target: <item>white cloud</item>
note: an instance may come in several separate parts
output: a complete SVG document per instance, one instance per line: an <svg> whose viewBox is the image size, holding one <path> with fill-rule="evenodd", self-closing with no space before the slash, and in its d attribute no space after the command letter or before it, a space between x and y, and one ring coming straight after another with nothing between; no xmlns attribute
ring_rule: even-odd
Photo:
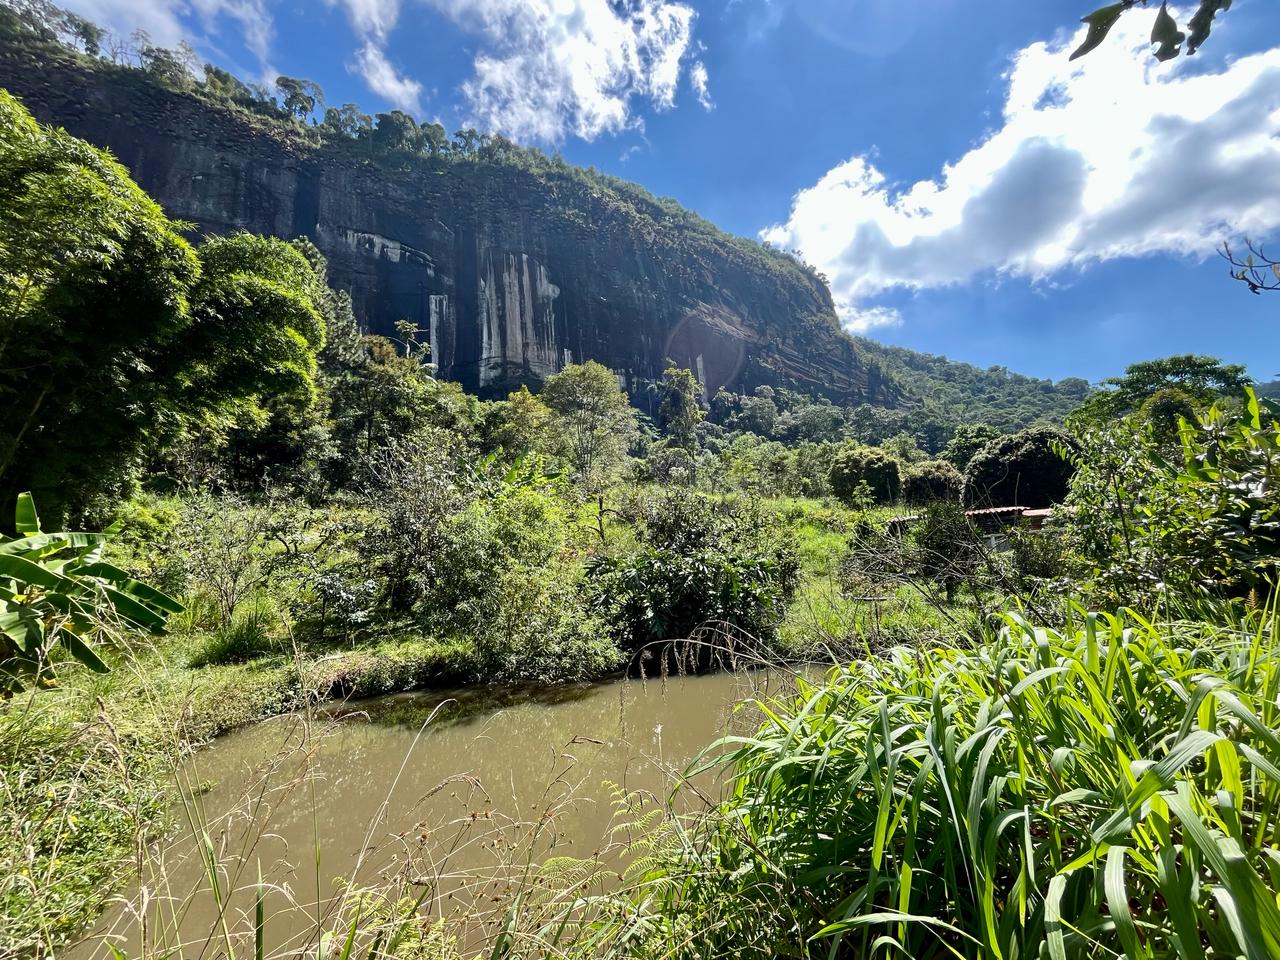
<svg viewBox="0 0 1280 960"><path fill-rule="evenodd" d="M983 276L1015 275L1039 280L1059 271L1110 259L1164 253L1210 256L1223 233L1262 233L1280 225L1280 194L1270 187L1280 181L1280 48L1229 62L1219 73L1195 73L1195 60L1158 65L1148 52L1149 17L1121 21L1105 45L1081 60L1069 63L1066 53L1081 37L1059 44L1037 43L1017 53L1008 75L1006 100L999 128L934 178L903 187L891 183L867 156L855 156L829 171L813 186L796 194L788 221L763 231L761 236L779 246L796 249L827 275L847 323L862 324L866 301L891 288L923 289L967 282Z"/></svg>
<svg viewBox="0 0 1280 960"><path fill-rule="evenodd" d="M274 81L275 73L267 67L275 27L264 0L138 0L60 0L60 5L125 38L141 28L156 45L172 47L185 40L198 48L216 47L221 19L228 19L238 25L246 48L256 57L268 83Z"/></svg>
<svg viewBox="0 0 1280 960"><path fill-rule="evenodd" d="M587 140L632 126L632 103L636 98L647 99L660 110L672 107L690 47L695 13L689 5L665 0L628 0L624 4L607 0L423 0L464 30L479 37L482 45L474 61L474 75L462 85L477 125L516 137L556 142L568 131Z"/></svg>
<svg viewBox="0 0 1280 960"><path fill-rule="evenodd" d="M903 317L897 309L881 306L864 308L852 307L842 311L840 319L844 328L853 333L864 333L873 329L900 326L903 322Z"/></svg>
<svg viewBox="0 0 1280 960"><path fill-rule="evenodd" d="M345 9L352 26L361 36L374 38L380 40L385 39L397 22L400 10L400 0L326 0L329 6L339 4Z"/></svg>
<svg viewBox="0 0 1280 960"><path fill-rule="evenodd" d="M390 63L382 49L372 41L367 41L357 52L353 67L365 80L370 89L406 112L415 113L419 111L422 84L402 74Z"/></svg>
<svg viewBox="0 0 1280 960"><path fill-rule="evenodd" d="M699 60L692 67L690 71L690 80L696 96L701 106L708 111L715 107L709 92L709 81L707 67Z"/></svg>

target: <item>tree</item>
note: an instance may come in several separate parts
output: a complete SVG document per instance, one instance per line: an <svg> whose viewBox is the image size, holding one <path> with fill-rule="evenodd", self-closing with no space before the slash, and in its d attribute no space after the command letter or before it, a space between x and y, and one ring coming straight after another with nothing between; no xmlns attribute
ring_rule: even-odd
<svg viewBox="0 0 1280 960"><path fill-rule="evenodd" d="M546 437L553 413L542 400L532 394L523 384L519 389L510 393L506 400L491 405L485 424L486 446L492 449L501 449L514 459L533 451Z"/></svg>
<svg viewBox="0 0 1280 960"><path fill-rule="evenodd" d="M1250 382L1244 366L1223 363L1216 358L1196 355L1177 355L1166 358L1136 363L1127 367L1124 376L1103 380L1103 389L1090 396L1069 418L1070 423L1081 425L1101 425L1135 413L1152 397L1161 390L1175 388L1197 405L1207 407L1220 398L1236 398Z"/></svg>
<svg viewBox="0 0 1280 960"><path fill-rule="evenodd" d="M659 385L661 399L658 416L658 424L670 444L691 453L696 451L698 443L697 428L706 415L699 401L701 388L695 375L687 369L668 366Z"/></svg>
<svg viewBox="0 0 1280 960"><path fill-rule="evenodd" d="M246 104L254 100L254 95L248 86L231 73L207 62L204 67L204 89L207 94L233 103Z"/></svg>
<svg viewBox="0 0 1280 960"><path fill-rule="evenodd" d="M1151 40L1156 49L1153 55L1162 62L1176 58L1182 51L1191 56L1208 39L1217 13L1230 8L1232 0L1200 0L1197 9L1187 22L1187 32L1182 31L1165 3L1161 4L1154 21ZM1089 27L1084 41L1070 56L1073 61L1099 47L1120 18L1137 6L1147 7L1148 0L1121 0L1096 9L1081 20Z"/></svg>
<svg viewBox="0 0 1280 960"><path fill-rule="evenodd" d="M339 108L329 107L325 110L323 125L341 135L353 139L358 139L369 136L373 128L373 122L371 117L360 110L357 105L348 102Z"/></svg>
<svg viewBox="0 0 1280 960"><path fill-rule="evenodd" d="M989 442L998 438L1003 434L995 428L983 423L970 424L966 423L958 426L942 453L942 458L950 463L959 471L963 471L976 453Z"/></svg>
<svg viewBox="0 0 1280 960"><path fill-rule="evenodd" d="M842 500L851 501L862 484L866 484L875 500L880 503L890 503L899 496L901 468L898 461L885 451L875 448L851 444L844 447L836 456L830 468L829 477L833 493Z"/></svg>
<svg viewBox="0 0 1280 960"><path fill-rule="evenodd" d="M1175 447L1179 444L1180 425L1183 421L1194 422L1197 415L1197 405L1194 398L1185 391L1176 387L1166 387L1157 391L1145 401L1137 414L1137 420L1148 426L1156 443L1163 447Z"/></svg>
<svg viewBox="0 0 1280 960"><path fill-rule="evenodd" d="M568 366L547 380L540 397L557 416L553 429L557 430L566 457L577 473L592 483L607 473L622 456L637 430L636 413L618 384L616 376L609 369L594 361Z"/></svg>
<svg viewBox="0 0 1280 960"><path fill-rule="evenodd" d="M973 457L965 472L964 503L971 508L1010 506L1044 508L1060 502L1065 498L1074 468L1061 452L1075 449L1075 443L1068 434L1055 427L1035 427L990 442Z"/></svg>
<svg viewBox="0 0 1280 960"><path fill-rule="evenodd" d="M243 417L261 416L263 398L314 390L315 351L323 344L324 329L313 303L322 291L305 257L283 242L241 235L207 241L198 257L160 210L109 156L59 130L38 127L15 99L0 91L0 391L9 414L0 427L0 497L31 489L53 517L131 482L145 454L202 425L224 428Z"/></svg>
<svg viewBox="0 0 1280 960"><path fill-rule="evenodd" d="M382 153L399 152L415 152L418 142L418 126L412 117L399 110L394 110L389 113L379 113L376 117L376 123L372 133L374 147Z"/></svg>
<svg viewBox="0 0 1280 960"><path fill-rule="evenodd" d="M907 470L902 481L903 498L909 503L915 505L923 505L935 502L944 502L959 503L964 481L963 475L949 462L942 459L915 464Z"/></svg>
<svg viewBox="0 0 1280 960"><path fill-rule="evenodd" d="M324 97L322 88L313 81L285 76L278 76L275 82L276 88L281 94L285 111L291 116L303 122L312 114L318 105L323 105Z"/></svg>

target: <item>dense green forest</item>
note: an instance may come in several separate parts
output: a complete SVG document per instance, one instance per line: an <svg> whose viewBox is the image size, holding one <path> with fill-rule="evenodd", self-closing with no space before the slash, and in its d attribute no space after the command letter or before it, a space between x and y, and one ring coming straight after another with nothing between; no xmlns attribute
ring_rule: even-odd
<svg viewBox="0 0 1280 960"><path fill-rule="evenodd" d="M601 363L570 364L538 386L485 402L438 378L412 323L390 338L364 333L312 243L240 233L192 241L105 151L34 121L18 99L0 90L0 591L0 957L60 956L177 836L189 839L217 898L231 859L248 857L189 813L211 785L182 773L210 739L280 713L325 725L324 702L435 688L537 691L627 674L652 680L746 665L785 671L823 664L757 705L752 731L714 743L664 797L617 788L609 852L573 860L512 824L505 863L524 864L485 887L486 940L466 943L428 895L436 850L366 884L343 883L299 950L277 948L265 903L288 885L259 873L255 908L240 916L222 902L194 948L156 918L189 905L158 902L145 882L129 903L144 931L139 958L201 955L426 960L462 957L1268 957L1280 955L1280 699L1280 405L1240 367L1192 354L1135 363L1098 386L1040 381L864 342L858 346L915 394L902 408L843 407L784 388L704 397L695 373L671 365L642 414ZM491 139L334 112L315 124L319 92L303 81L282 82L274 99L207 68L198 82L180 53L140 46L142 68L304 139L341 137L389 162L559 162ZM111 69L123 69L91 23L59 14L52 32ZM2 28L39 33L50 8L28 1ZM672 207L667 230L711 229ZM629 203L664 204L600 178ZM807 268L761 248L778 270Z"/></svg>

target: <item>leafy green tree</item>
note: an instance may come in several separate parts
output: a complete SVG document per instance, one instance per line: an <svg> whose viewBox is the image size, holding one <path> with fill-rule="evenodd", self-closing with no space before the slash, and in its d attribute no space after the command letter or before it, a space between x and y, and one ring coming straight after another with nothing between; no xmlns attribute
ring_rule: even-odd
<svg viewBox="0 0 1280 960"><path fill-rule="evenodd" d="M965 470L973 456L988 443L1000 437L1002 432L984 423L966 424L959 425L942 453L942 458L961 471Z"/></svg>
<svg viewBox="0 0 1280 960"><path fill-rule="evenodd" d="M1102 383L1104 389L1091 395L1069 418L1069 422L1082 426L1106 424L1137 412L1156 392L1170 388L1178 389L1195 404L1206 407L1223 397L1235 398L1251 382L1243 366L1223 363L1216 358L1196 355L1177 355L1166 358L1136 363L1127 367L1124 376L1106 379Z"/></svg>
<svg viewBox="0 0 1280 960"><path fill-rule="evenodd" d="M419 142L419 130L416 121L409 115L399 110L394 110L389 113L380 113L376 115L376 121L372 133L372 142L375 149L382 153L403 152L415 152Z"/></svg>
<svg viewBox="0 0 1280 960"><path fill-rule="evenodd" d="M510 393L506 400L491 404L485 419L485 445L490 449L501 449L513 459L520 457L545 445L553 413L546 404L522 385L519 389Z"/></svg>
<svg viewBox="0 0 1280 960"><path fill-rule="evenodd" d="M698 445L697 428L706 415L699 401L701 387L692 370L668 366L658 387L661 399L658 415L659 426L670 444L690 452L696 451Z"/></svg>
<svg viewBox="0 0 1280 960"><path fill-rule="evenodd" d="M1157 445L1150 431L1132 418L1086 433L1071 488L1067 528L1079 575L1109 603L1144 604L1168 597L1242 598L1252 595L1262 605L1276 589L1280 568L1280 403L1257 399L1250 389L1243 411L1215 407L1181 433L1181 458L1173 459Z"/></svg>
<svg viewBox="0 0 1280 960"><path fill-rule="evenodd" d="M1149 426L1155 441L1162 446L1178 446L1180 434L1180 424L1184 421L1194 422L1197 416L1197 404L1194 398L1184 390L1174 387L1166 387L1159 389L1144 402L1137 414L1138 421Z"/></svg>
<svg viewBox="0 0 1280 960"><path fill-rule="evenodd" d="M1075 441L1062 430L1051 427L1035 427L990 442L973 457L965 472L964 503L971 508L1010 506L1041 508L1059 503L1065 498L1074 466L1062 453L1075 447Z"/></svg>
<svg viewBox="0 0 1280 960"><path fill-rule="evenodd" d="M0 92L0 336L0 390L11 414L0 427L0 496L32 489L51 517L129 483L146 454L201 426L224 429L243 417L261 416L264 398L313 392L316 350L323 344L324 329L313 303L323 292L304 256L281 241L241 235L207 241L198 257L160 210L109 156L61 131L39 127L13 98Z"/></svg>
<svg viewBox="0 0 1280 960"><path fill-rule="evenodd" d="M313 81L281 75L275 81L276 88L281 94L285 111L297 120L304 121L314 112L318 105L323 106L324 96L322 88Z"/></svg>
<svg viewBox="0 0 1280 960"><path fill-rule="evenodd" d="M246 104L254 100L254 94L248 86L232 74L212 64L206 63L204 67L204 75L203 88L206 93L216 98L239 104Z"/></svg>
<svg viewBox="0 0 1280 960"><path fill-rule="evenodd" d="M945 502L958 503L963 489L964 476L949 462L942 459L914 464L907 469L902 479L903 499L914 505L923 505L935 502Z"/></svg>
<svg viewBox="0 0 1280 960"><path fill-rule="evenodd" d="M1217 13L1230 8L1232 0L1199 0L1197 8L1187 22L1185 32L1181 29L1166 5L1162 2L1154 20L1151 41L1156 48L1153 55L1161 62L1173 59L1183 52L1191 56L1208 39ZM1085 40L1071 55L1070 59L1075 60L1100 46L1121 17L1137 6L1147 7L1148 0L1121 0L1098 8L1081 20L1089 27Z"/></svg>
<svg viewBox="0 0 1280 960"><path fill-rule="evenodd" d="M901 482L901 468L899 462L891 455L882 449L849 444L837 453L830 467L829 478L833 493L842 500L851 501L862 484L867 486L876 502L889 504L899 497Z"/></svg>
<svg viewBox="0 0 1280 960"><path fill-rule="evenodd" d="M594 361L570 366L547 379L540 397L557 416L555 427L567 460L582 477L592 483L605 475L619 462L637 431L637 416L611 370Z"/></svg>
<svg viewBox="0 0 1280 960"><path fill-rule="evenodd" d="M361 111L357 105L348 102L339 108L329 107L325 110L323 126L332 130L344 137L352 139L359 139L370 136L373 127L373 119Z"/></svg>

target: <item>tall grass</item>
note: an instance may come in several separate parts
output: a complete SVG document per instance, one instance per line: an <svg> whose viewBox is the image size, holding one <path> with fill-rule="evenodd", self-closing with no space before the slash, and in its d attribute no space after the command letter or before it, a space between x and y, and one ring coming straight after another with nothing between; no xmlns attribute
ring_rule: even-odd
<svg viewBox="0 0 1280 960"><path fill-rule="evenodd" d="M824 685L806 686L786 708L764 706L768 721L755 736L724 738L701 764L731 772L733 790L715 813L682 835L682 854L649 872L631 893L630 931L644 918L643 954L657 956L1065 958L1080 957L1280 957L1280 823L1280 624L1274 611L1243 625L1153 624L1134 615L1098 616L1075 611L1059 632L1009 614L1000 630L975 649L902 650L835 672Z"/></svg>

